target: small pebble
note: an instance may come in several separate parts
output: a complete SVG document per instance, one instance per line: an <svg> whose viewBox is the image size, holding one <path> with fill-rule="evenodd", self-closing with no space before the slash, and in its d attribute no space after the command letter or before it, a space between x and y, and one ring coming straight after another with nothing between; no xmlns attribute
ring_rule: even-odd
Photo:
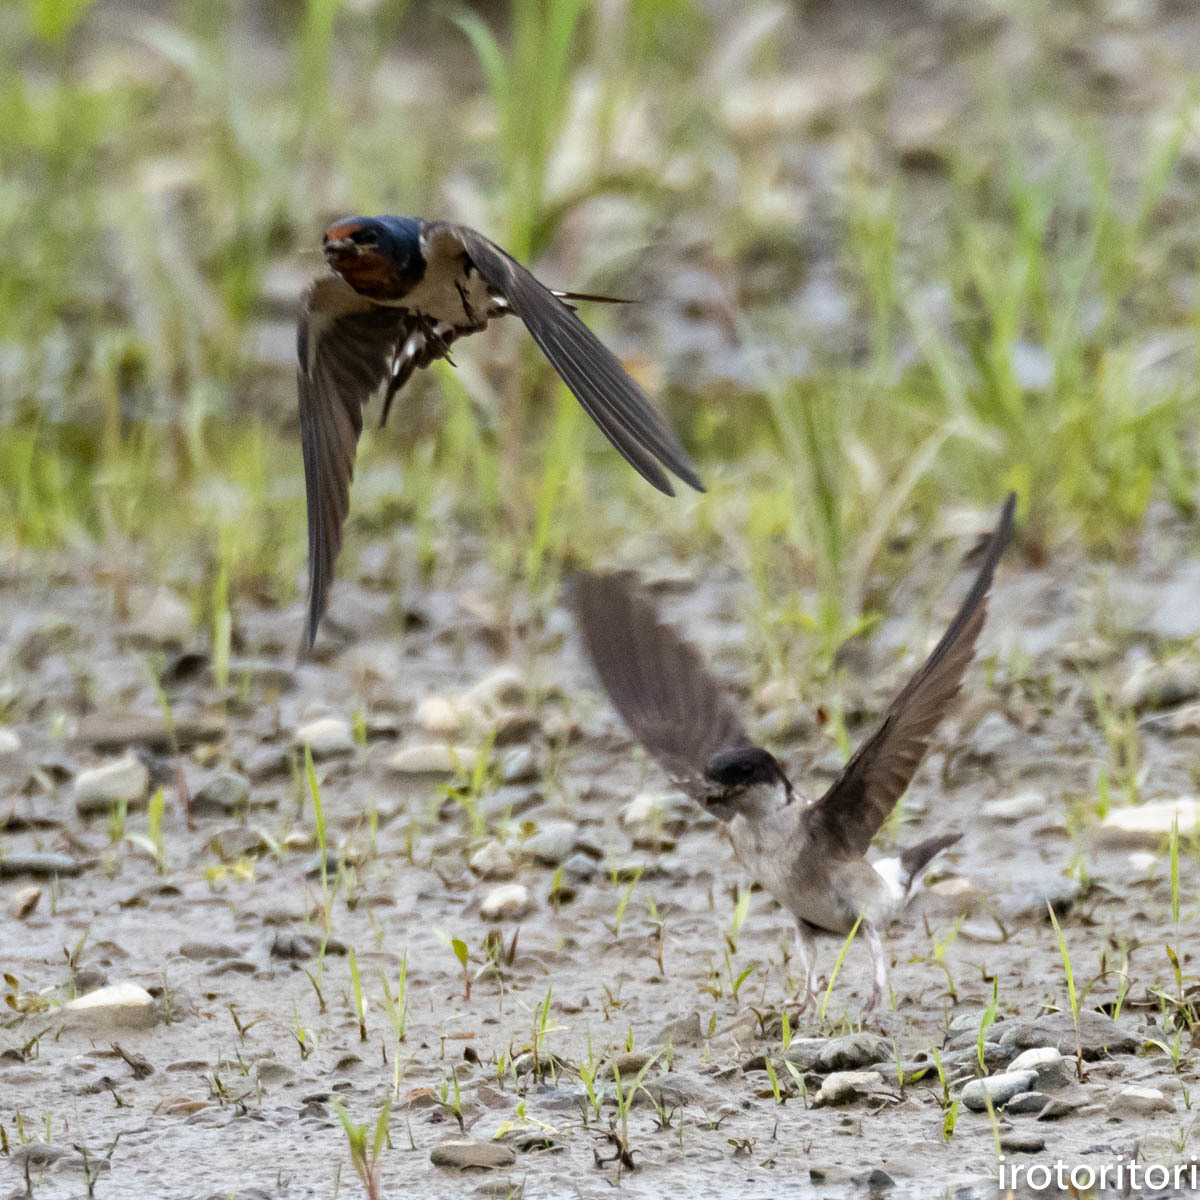
<svg viewBox="0 0 1200 1200"><path fill-rule="evenodd" d="M1026 791L1010 797L1006 797L986 802L982 807L982 816L1005 823L1015 823L1027 818L1043 815L1047 812L1047 800L1045 794L1039 791Z"/></svg>
<svg viewBox="0 0 1200 1200"><path fill-rule="evenodd" d="M1002 1152L1010 1154L1032 1154L1041 1152L1045 1147L1045 1138L1034 1134L1022 1132L1010 1132L1001 1136L1000 1143L1000 1148Z"/></svg>
<svg viewBox="0 0 1200 1200"><path fill-rule="evenodd" d="M987 1110L989 1098L993 1108L1000 1108L1016 1095L1032 1090L1037 1078L1036 1071L1022 1069L972 1080L963 1087L961 1098L967 1108L976 1112L983 1112Z"/></svg>
<svg viewBox="0 0 1200 1200"><path fill-rule="evenodd" d="M529 889L521 884L512 883L500 886L491 890L481 904L480 915L485 921L517 921L528 915L533 910L533 902Z"/></svg>
<svg viewBox="0 0 1200 1200"><path fill-rule="evenodd" d="M1127 1086L1119 1091L1109 1104L1108 1111L1111 1116L1148 1116L1163 1113L1172 1113L1177 1110L1174 1101L1157 1088L1134 1086Z"/></svg>
<svg viewBox="0 0 1200 1200"><path fill-rule="evenodd" d="M891 1045L884 1037L868 1032L861 1032L831 1039L826 1042L819 1055L816 1066L819 1071L851 1071L872 1064L877 1064L890 1058L892 1053Z"/></svg>
<svg viewBox="0 0 1200 1200"><path fill-rule="evenodd" d="M561 863L571 854L578 838L578 826L572 821L550 821L545 824L523 844L522 851L540 865L547 866L556 866Z"/></svg>
<svg viewBox="0 0 1200 1200"><path fill-rule="evenodd" d="M417 707L415 714L415 723L422 731L435 736L450 737L459 734L468 722L460 706L445 697L437 696L430 696L423 699Z"/></svg>
<svg viewBox="0 0 1200 1200"><path fill-rule="evenodd" d="M17 732L9 728L0 726L0 758L20 752L22 742Z"/></svg>
<svg viewBox="0 0 1200 1200"><path fill-rule="evenodd" d="M218 771L204 782L192 796L191 811L194 815L231 815L247 806L250 795L250 781L245 775L235 771Z"/></svg>
<svg viewBox="0 0 1200 1200"><path fill-rule="evenodd" d="M472 871L483 880L509 880L515 876L515 867L512 857L502 844L494 840L488 842L471 856L469 864Z"/></svg>
<svg viewBox="0 0 1200 1200"><path fill-rule="evenodd" d="M598 869L596 861L588 855L583 853L573 853L562 862L564 876L576 882L584 882L594 877Z"/></svg>
<svg viewBox="0 0 1200 1200"><path fill-rule="evenodd" d="M150 1028L157 1023L159 1013L153 997L143 988L131 982L122 982L100 988L65 1004L61 1011L66 1023L75 1028L86 1028L96 1032Z"/></svg>
<svg viewBox="0 0 1200 1200"><path fill-rule="evenodd" d="M1173 823L1178 821L1178 832L1181 839L1189 837L1200 828L1200 800L1195 797L1182 797L1173 801L1157 801L1135 806L1122 807L1110 810L1100 825L1099 835L1107 844L1117 846L1157 848L1170 836Z"/></svg>
<svg viewBox="0 0 1200 1200"><path fill-rule="evenodd" d="M516 1156L512 1148L497 1141L481 1142L463 1138L453 1138L438 1144L431 1152L430 1161L436 1166L465 1170L470 1169L491 1170L505 1168L514 1165Z"/></svg>
<svg viewBox="0 0 1200 1200"><path fill-rule="evenodd" d="M74 876L79 873L80 865L73 857L59 852L9 852L0 857L0 878L12 878L23 875L39 877Z"/></svg>
<svg viewBox="0 0 1200 1200"><path fill-rule="evenodd" d="M314 759L320 759L353 753L356 745L351 724L343 718L335 716L326 716L307 723L297 729L293 742L299 747L308 746Z"/></svg>
<svg viewBox="0 0 1200 1200"><path fill-rule="evenodd" d="M1018 1055L1007 1067L1008 1072L1031 1070L1036 1072L1036 1088L1042 1091L1050 1091L1070 1085L1078 1077L1074 1057L1066 1058L1055 1046L1029 1049Z"/></svg>
<svg viewBox="0 0 1200 1200"><path fill-rule="evenodd" d="M501 781L506 784L529 782L537 779L540 774L535 753L530 746L518 746L505 755L501 765Z"/></svg>
<svg viewBox="0 0 1200 1200"><path fill-rule="evenodd" d="M397 774L419 777L452 777L460 772L470 772L475 767L476 753L467 747L452 747L447 745L428 743L420 743L399 748L387 759L386 768Z"/></svg>
<svg viewBox="0 0 1200 1200"><path fill-rule="evenodd" d="M189 641L193 634L195 623L191 606L180 596L166 588L159 587L135 614L129 630L136 640L161 645L180 645Z"/></svg>
<svg viewBox="0 0 1200 1200"><path fill-rule="evenodd" d="M77 811L84 816L108 812L113 803L123 801L131 807L145 800L150 781L148 767L131 752L119 758L79 773L74 783L74 800Z"/></svg>
<svg viewBox="0 0 1200 1200"><path fill-rule="evenodd" d="M882 1089L884 1085L883 1077L876 1071L839 1071L826 1076L813 1101L813 1107L821 1107L848 1104Z"/></svg>
<svg viewBox="0 0 1200 1200"><path fill-rule="evenodd" d="M40 900L42 892L40 887L31 885L18 891L12 910L15 919L24 919L31 915L36 909Z"/></svg>
<svg viewBox="0 0 1200 1200"><path fill-rule="evenodd" d="M1046 1093L1035 1091L1019 1093L1009 1100L1005 1107L1005 1113L1014 1115L1039 1114L1045 1109L1050 1099Z"/></svg>

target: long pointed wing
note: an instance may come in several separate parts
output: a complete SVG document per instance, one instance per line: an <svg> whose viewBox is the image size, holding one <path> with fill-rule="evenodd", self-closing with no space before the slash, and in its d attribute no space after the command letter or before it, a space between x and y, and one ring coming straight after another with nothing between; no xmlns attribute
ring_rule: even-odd
<svg viewBox="0 0 1200 1200"><path fill-rule="evenodd" d="M823 836L848 855L865 853L875 835L908 785L927 751L934 732L957 693L986 617L986 601L994 570L1010 536L1016 497L1010 492L986 550L984 560L972 586L951 623L934 650L893 701L878 728L855 753L831 788L803 814L815 836Z"/></svg>
<svg viewBox="0 0 1200 1200"><path fill-rule="evenodd" d="M752 745L727 691L713 678L696 650L660 621L650 601L638 588L631 572L604 574L580 573L570 583L570 599L587 652L601 681L632 735L652 754L679 785L698 795L707 763L716 751Z"/></svg>
<svg viewBox="0 0 1200 1200"><path fill-rule="evenodd" d="M524 322L535 342L599 428L623 457L652 485L669 496L675 494L663 466L699 492L705 490L695 468L675 434L616 358L577 316L575 312L504 251L482 235L466 227L439 222L427 222L422 233L432 255L463 250L489 288L506 301L509 309Z"/></svg>
<svg viewBox="0 0 1200 1200"><path fill-rule="evenodd" d="M362 407L387 375L396 345L406 332L404 313L372 304L332 273L314 280L303 296L297 336L299 403L308 515L309 569L308 611L302 651L310 649L326 606L347 512L357 444L362 427Z"/></svg>

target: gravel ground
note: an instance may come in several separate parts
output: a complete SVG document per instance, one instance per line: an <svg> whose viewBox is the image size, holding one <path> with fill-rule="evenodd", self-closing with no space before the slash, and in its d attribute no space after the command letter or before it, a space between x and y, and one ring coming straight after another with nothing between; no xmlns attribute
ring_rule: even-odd
<svg viewBox="0 0 1200 1200"><path fill-rule="evenodd" d="M947 827L964 832L890 936L895 1005L860 1027L869 981L865 949L851 947L821 1016L798 1013L788 920L757 891L737 929L741 874L717 822L694 811L636 756L587 675L565 611L501 616L500 590L478 564L462 593L407 592L400 636L394 596L348 575L334 608L361 621L357 639L290 667L300 610L242 612L228 688L220 691L182 605L166 591L132 592L123 613L97 562L77 557L22 562L3 573L3 606L14 618L2 643L7 723L0 731L7 1015L0 1054L3 1195L82 1196L91 1170L97 1196L322 1196L359 1193L334 1103L370 1127L391 1096L390 1142L378 1159L379 1194L603 1196L617 1183L630 1195L821 1195L874 1186L898 1195L993 1194L998 1142L1007 1163L1185 1163L1200 1150L1196 1118L1195 836L1182 840L1179 925L1175 925L1162 805L1194 823L1200 720L1195 652L1155 631L1163 622L1200 620L1186 602L1196 564L1176 551L1187 531L1166 518L1150 522L1141 562L1119 570L1063 561L1050 570L1003 563L988 624L961 702L879 846L903 845ZM922 556L873 639L848 657L839 699L856 742L949 614L969 571L947 582ZM662 603L739 686L739 583L716 571L658 579ZM837 766L818 701L770 683L745 703L811 795ZM1134 744L1142 804L1130 818L1115 787L1107 817L1096 796L1100 767L1119 773ZM323 888L313 805L295 746L311 744L328 844ZM1049 902L1058 915L1080 996L1081 1067ZM1119 696L1127 722L1097 714L1091 684ZM150 678L163 666L177 754ZM401 1041L387 1011L384 983L407 1010ZM148 797L160 787L165 800L158 839ZM364 1037L355 1012L353 964L364 995ZM819 968L827 979L839 946L824 943Z"/></svg>

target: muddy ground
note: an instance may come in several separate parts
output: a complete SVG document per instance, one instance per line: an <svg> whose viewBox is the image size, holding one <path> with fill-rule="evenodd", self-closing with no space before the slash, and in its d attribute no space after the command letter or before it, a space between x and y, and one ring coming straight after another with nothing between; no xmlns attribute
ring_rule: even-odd
<svg viewBox="0 0 1200 1200"><path fill-rule="evenodd" d="M669 796L658 771L640 762L590 681L562 608L526 621L477 564L460 592L405 590L402 635L393 592L368 578L340 584L333 610L356 615L353 644L325 640L317 662L291 667L300 610L243 612L228 688L217 690L207 656L152 645L180 634L167 592L121 596L97 562L80 555L7 565L3 579L6 706L1 900L9 1013L2 1029L3 1195L86 1195L85 1150L97 1196L304 1197L361 1194L333 1102L370 1127L391 1096L390 1142L377 1161L380 1195L575 1195L840 1195L874 1186L898 1195L991 1195L1000 1143L1008 1162L1183 1162L1200 1150L1195 1052L1184 1016L1195 1019L1195 839L1180 851L1180 925L1173 923L1170 866L1162 835L1104 833L1096 785L1102 766L1122 775L1093 704L1092 681L1118 692L1137 723L1107 737L1138 748L1142 800L1194 795L1200 740L1194 651L1165 652L1200 627L1185 526L1163 513L1149 525L1140 562L1119 570L1070 561L1045 570L1002 564L988 626L959 705L880 845L905 844L947 827L964 832L890 938L895 1005L858 1029L869 977L865 949L850 948L822 1019L789 1006L795 1074L785 1067L780 1013L797 995L787 917L756 891L740 932L733 929L741 873L717 824ZM847 659L840 696L855 741L950 614L967 572L951 569L970 538L921 555L877 635ZM1031 1089L1059 1115L955 1112L951 1136L933 1051L940 1055L950 1098L978 1072L978 1032L995 981L999 1011L985 1034L985 1064L998 1072L1025 1046L1058 1046L1069 1058ZM654 572L665 609L701 642L735 686L740 677L739 583L725 570ZM745 702L811 795L839 761L820 719L831 697L787 697L774 683ZM480 747L494 734L491 770L446 791L408 746ZM1084 1010L1119 1011L1119 1033L1098 1016L1083 1019L1084 1066L1078 1074L1063 961L1045 907L1057 910ZM327 891L322 891L315 814L293 747L302 728L314 742L327 841ZM121 982L141 985L154 1001L84 1014L62 1006L78 995ZM485 921L480 907L510 872L528 892L526 915ZM457 1107L473 1155L502 1166L465 1172L430 1161L438 1143L460 1134ZM833 1105L819 1092L833 1067L875 1067ZM396 998L405 961L407 1022L401 1042L385 1010L383 980ZM162 668L180 753L171 755L149 662ZM165 797L158 866L145 798L158 785ZM633 1102L623 1123L604 1066L615 1058ZM1153 994L1180 995L1166 947L1177 953L1191 1010ZM117 784L83 773L132 753ZM355 1015L350 950L365 994L365 1040ZM130 787L123 829L102 793ZM840 947L821 945L820 971L827 980ZM464 975L448 939L462 939L469 955ZM597 1070L593 1107L579 1071ZM777 1062L778 1104L763 1056Z"/></svg>
<svg viewBox="0 0 1200 1200"><path fill-rule="evenodd" d="M788 917L760 891L738 908L745 880L717 824L689 808L631 746L588 675L564 608L539 611L495 575L476 536L442 523L432 584L419 583L413 534L397 521L383 534L353 531L316 660L294 666L302 612L236 600L231 663L212 661L185 530L170 571L136 549L0 550L0 952L7 1009L0 1021L0 1197L360 1197L336 1101L370 1131L389 1102L388 1139L374 1167L379 1196L843 1196L993 1196L1004 1163L1174 1167L1199 1157L1197 1027L1197 780L1200 775L1200 570L1193 523L1154 506L1136 554L1117 567L1060 546L1041 567L1017 544L1000 567L987 627L962 695L878 851L954 828L962 832L890 936L893 1002L860 1026L869 977L864 947L851 946L821 1013L800 1013ZM855 129L838 97L866 71L859 14L880 20L869 55L914 68L886 114L892 153L913 171L912 196L943 195L958 124L955 56L981 38L1005 72L1033 54L992 5L819 4L801 42L815 73L815 145L793 138L810 209L785 194L787 223L802 225L803 288L771 259L740 297L779 307L799 355L866 342L861 311L836 286L832 218L845 204L823 181ZM882 578L884 623L842 654L838 682L825 689L772 679L747 658L748 583L729 567L676 553L691 528L684 498L668 531L626 526L618 565L641 568L663 603L744 697L749 720L812 797L842 762L829 730L841 711L855 745L944 626L967 579L961 561L996 510L948 511L933 544L900 547L912 566L900 585ZM1061 61L1068 92L1122 143L1121 179L1137 177L1148 129L1191 79L1200 27L1186 3L1116 3L1071 8ZM671 250L643 265L660 297L637 344L673 380L742 384L748 367L704 309L722 270L682 272ZM279 376L278 409L294 421L292 301L313 258L283 264L283 314L261 326L261 354ZM962 1089L979 1075L1001 1073L1026 1050L1047 1050L1009 1108L971 1111ZM790 111L768 88L730 98L786 125ZM326 842L323 882L318 818L298 745L312 745ZM1176 889L1161 806L1182 801ZM1081 1013L1077 1041L1067 974L1047 905L1057 914ZM78 998L124 984L115 1004L71 1008ZM1178 307L1193 312L1195 281L1184 258ZM824 942L818 967L828 981L841 947ZM1181 151L1191 171L1200 160L1194 130ZM1147 351L1162 351L1161 329L1146 329Z"/></svg>

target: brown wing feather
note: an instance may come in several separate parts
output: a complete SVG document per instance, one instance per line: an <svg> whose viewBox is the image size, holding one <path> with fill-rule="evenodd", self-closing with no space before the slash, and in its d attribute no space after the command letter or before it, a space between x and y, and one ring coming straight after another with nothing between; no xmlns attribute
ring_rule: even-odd
<svg viewBox="0 0 1200 1200"><path fill-rule="evenodd" d="M587 328L574 311L492 241L470 228L429 221L424 233L431 246L444 237L456 238L488 287L506 300L511 311L524 322L535 342L596 424L622 456L653 486L669 495L675 494L663 466L699 492L705 490L692 462L673 431L609 349Z"/></svg>
<svg viewBox="0 0 1200 1200"><path fill-rule="evenodd" d="M317 278L303 296L297 336L299 402L308 517L309 565L308 611L302 651L310 649L326 606L347 512L363 406L387 375L398 340L407 333L404 313L369 303L336 275Z"/></svg>
<svg viewBox="0 0 1200 1200"><path fill-rule="evenodd" d="M639 590L631 572L604 574L580 573L571 581L570 598L586 649L606 692L632 734L680 785L697 795L708 760L718 751L752 744L725 689L711 675L697 651L660 621L650 600Z"/></svg>
<svg viewBox="0 0 1200 1200"><path fill-rule="evenodd" d="M957 693L986 617L986 601L994 570L1010 536L1016 496L1010 493L973 585L938 645L893 701L878 728L855 753L831 788L805 812L805 820L814 835L830 838L845 854L865 854L874 836L908 786L927 751L934 732Z"/></svg>

